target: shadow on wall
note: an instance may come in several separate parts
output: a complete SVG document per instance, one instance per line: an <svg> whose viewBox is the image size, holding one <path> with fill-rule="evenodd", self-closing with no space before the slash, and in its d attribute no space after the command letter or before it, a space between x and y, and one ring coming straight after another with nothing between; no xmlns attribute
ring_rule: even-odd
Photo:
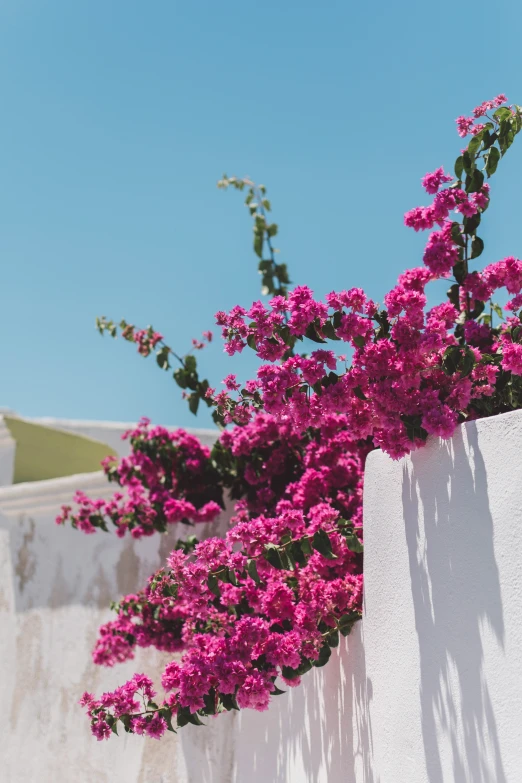
<svg viewBox="0 0 522 783"><path fill-rule="evenodd" d="M418 637L421 670L420 695L423 739L427 774L430 783L443 783L442 744L446 749L451 738L451 761L454 781L481 783L506 783L490 694L483 672L484 654L481 631L486 625L492 630L499 645L504 647L504 625L498 569L493 549L493 522L489 506L486 470L479 447L476 424L468 424L466 429L471 461L466 453L461 430L457 431L451 443L438 447L441 462L435 472L425 470L426 461L422 454L414 454L404 467L403 501L416 629ZM458 487L454 476L460 477Z"/></svg>
<svg viewBox="0 0 522 783"><path fill-rule="evenodd" d="M359 625L347 640L343 640L326 667L311 672L303 677L301 685L274 699L268 711L262 713L246 710L240 714L221 715L203 728L188 726L180 732L187 783L246 783L250 780L278 783L370 783L380 783L371 770L372 742L370 718L371 683L366 674L362 630Z"/></svg>

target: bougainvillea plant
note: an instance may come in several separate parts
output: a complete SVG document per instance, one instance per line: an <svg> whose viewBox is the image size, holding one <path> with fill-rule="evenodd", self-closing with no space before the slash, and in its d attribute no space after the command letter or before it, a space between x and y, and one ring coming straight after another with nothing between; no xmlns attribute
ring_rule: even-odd
<svg viewBox="0 0 522 783"><path fill-rule="evenodd" d="M113 606L116 618L102 627L93 654L95 663L109 666L133 657L136 646L151 647L177 654L162 673L163 698L158 698L147 675L137 675L112 693L82 696L95 737L102 740L119 729L152 737L221 712L248 707L263 711L282 685L295 686L310 668L326 664L341 635L347 635L361 614L362 574L362 479L365 457L372 448L380 448L396 459L423 445L429 435L450 437L460 422L522 407L522 261L511 256L478 269L474 267L485 246L477 231L491 199L489 180L522 126L522 109L500 95L457 120L458 134L472 138L456 160L453 176L439 168L421 181L432 202L405 214L405 224L416 231L430 230L421 267L405 271L379 307L357 288L329 294L322 302L304 285L291 290L286 265L276 263L272 241L278 230L266 217L271 208L264 189L247 180L224 177L218 185L247 191L246 202L254 221L254 244L267 302L216 314L230 356L248 347L264 362L253 379L242 388L231 375L220 393L199 379L194 353L178 356L155 330L99 319L99 330L135 342L141 355L155 354L159 367L168 371L175 360L174 377L195 413L201 400L214 409L215 422L232 428L224 430L211 451L188 433L151 426L145 419L129 435L132 449L129 457L105 462L106 475L122 489L108 502L77 495L75 509L65 506L59 518L88 533L114 525L117 535L143 536L165 531L174 523L194 524L215 520L230 497L235 507L226 537L201 540L195 534L179 541L163 566L139 593L126 596ZM425 288L430 281L449 280L448 300L427 310ZM511 297L503 310L492 300L496 291L505 288ZM349 343L351 365L334 349L339 342ZM296 351L305 340L321 344L306 354ZM199 350L213 336L208 332L192 346Z"/></svg>

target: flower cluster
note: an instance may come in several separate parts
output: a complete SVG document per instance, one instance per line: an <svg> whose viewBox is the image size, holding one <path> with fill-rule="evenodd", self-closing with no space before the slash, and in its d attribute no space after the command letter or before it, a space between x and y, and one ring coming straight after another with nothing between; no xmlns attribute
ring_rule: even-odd
<svg viewBox="0 0 522 783"><path fill-rule="evenodd" d="M397 459L424 442L429 434L449 438L458 424L467 419L518 407L522 386L519 376L520 318L510 318L494 327L492 314L500 311L490 298L501 287L514 295L506 307L514 312L522 306L522 263L513 256L487 266L482 272L470 270L471 261L483 253L484 243L476 233L490 200L490 187L484 176L491 176L522 125L521 109L501 107L506 97L500 96L473 112L477 118L492 107L494 118L480 129L455 163L455 179L440 168L422 178L424 189L434 197L430 206L414 208L405 214L405 224L416 231L431 230L423 256L424 265L401 274L396 285L385 297L382 310L359 289L330 293L324 301L317 301L307 286L296 287L286 298L275 296L266 307L258 301L248 310L237 306L229 313L219 312L216 317L230 353L238 353L248 344L266 364L259 369L256 381L244 389L236 400L229 396L218 401L230 421L243 420L261 406L280 421L289 421L298 432L311 425L317 427L327 418L342 412L353 440L372 438L373 443ZM306 338L319 342L345 341L353 347L352 367L339 372L336 353L324 347L305 356L291 354L298 340ZM454 276L447 301L426 311L426 284Z"/></svg>
<svg viewBox="0 0 522 783"><path fill-rule="evenodd" d="M124 536L127 530L135 538L152 535L156 531L165 533L168 525L178 522L188 524L213 521L221 512L223 505L223 493L210 458L210 449L202 445L198 439L182 430L170 431L162 427L149 428L149 420L142 419L136 429L126 432L123 437L130 440L132 450L130 455L118 462L113 456L104 460L104 470L109 480L117 483L122 489L109 500L91 499L81 492L76 493L74 500L78 507L74 513L71 506L63 506L61 515L56 520L58 524L69 523L86 533L94 533L97 528L107 531L109 522L114 525L118 536Z"/></svg>
<svg viewBox="0 0 522 783"><path fill-rule="evenodd" d="M456 120L457 127L459 136L463 138L470 134L475 135L483 130L486 126L482 123L477 123L474 121L480 118L486 116L488 112L500 107L508 100L504 94L500 94L493 99L486 101L473 109L472 116L468 117L461 115Z"/></svg>
<svg viewBox="0 0 522 783"><path fill-rule="evenodd" d="M276 678L295 686L303 673L326 662L341 633L346 635L360 615L362 589L361 530L362 470L368 444L354 445L347 434L345 417L333 417L319 430L298 434L261 413L251 424L223 433L213 452L213 459L242 474L241 484L230 482L230 493L238 497L235 519L226 537L180 543L141 593L124 597L115 607L118 616L102 627L93 655L95 663L109 666L133 657L135 647L152 647L171 652L184 651L181 661L168 663L161 682L168 693L162 703L145 706L125 700L135 692L135 680L98 700L90 696L84 699L96 738L104 739L120 719L127 730L156 736L166 731L174 714L178 726L224 710L246 707L266 710L272 695L280 694Z"/></svg>
<svg viewBox="0 0 522 783"><path fill-rule="evenodd" d="M77 511L65 508L60 518L89 533L111 521L121 536L128 529L134 537L166 530L169 523L206 521L215 517L223 506L225 493L236 505L226 537L180 541L143 590L115 604L116 618L102 627L93 655L96 663L110 666L133 657L136 647L151 647L181 655L167 665L161 679L166 696L158 703L150 681L143 674L98 699L87 693L83 698L96 738L107 738L121 723L126 731L155 737L188 723L201 724L201 717L243 707L265 710L281 682L293 687L310 668L326 664L332 649L360 616L362 583L362 475L367 451L379 447L396 459L423 445L429 435L450 438L459 422L522 407L522 312L522 262L513 256L474 270L471 263L483 253L484 243L477 232L491 199L489 179L522 128L522 108L503 106L506 96L500 95L457 120L458 135L473 137L456 161L453 178L440 167L424 176L422 184L432 203L407 211L404 223L416 231L429 231L421 266L405 271L379 307L359 287L330 293L320 302L306 285L287 291L287 267L275 263L271 241L278 228L266 220L270 207L264 187L225 176L219 186L247 189L246 203L254 220L254 245L265 290L273 296L266 307L262 301L216 314L230 356L250 347L263 362L255 378L243 386L229 374L220 393L198 378L193 356L184 357L173 377L188 395L194 413L201 398L215 408L215 421L236 425L222 433L211 452L185 433L149 427L145 421L131 434L132 456L106 465L107 476L123 488L111 501L92 501L79 494ZM167 370L173 352L151 328L137 339L141 354L154 347L159 366ZM426 285L441 280L450 282L446 301L427 309ZM492 299L503 288L511 295L503 311ZM347 342L352 354L351 366L333 347ZM304 340L318 344L306 353L295 352ZM270 259L262 259L266 245ZM110 321L101 325L111 333Z"/></svg>

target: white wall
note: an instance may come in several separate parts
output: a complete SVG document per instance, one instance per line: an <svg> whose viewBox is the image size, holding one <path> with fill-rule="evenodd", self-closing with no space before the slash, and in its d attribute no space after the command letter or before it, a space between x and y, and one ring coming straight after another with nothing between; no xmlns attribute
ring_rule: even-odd
<svg viewBox="0 0 522 783"><path fill-rule="evenodd" d="M179 783L327 783L378 782L371 772L371 728L369 710L371 699L371 682L366 675L362 628L360 623L333 653L326 667L313 670L304 677L300 686L294 689L283 687L287 693L275 698L267 712L260 713L249 710L206 719L206 728L186 726L179 733L180 751L176 760ZM396 783L418 783L412 778L398 778ZM384 776L382 783L394 783L395 779Z"/></svg>
<svg viewBox="0 0 522 783"><path fill-rule="evenodd" d="M61 419L46 417L26 419L26 420L49 427L68 431L100 441L108 445L121 456L127 455L130 451L129 440L122 441L122 435L127 431L136 427L136 423ZM205 445L212 446L219 435L219 431L211 429L198 429L184 428L187 432L195 434ZM167 427L172 430L177 427Z"/></svg>
<svg viewBox="0 0 522 783"><path fill-rule="evenodd" d="M87 723L74 701L85 688L98 693L120 683L135 670L160 672L160 657L147 652L135 663L109 670L92 666L89 655L98 625L110 615L105 608L110 599L139 585L168 549L168 542L157 537L139 543L99 534L89 537L53 526L54 514L77 486L93 494L107 489L99 473L0 489L0 693L3 707L0 719L1 783L91 783L161 783L519 783L522 779L522 522L522 411L464 425L450 442L434 441L410 458L395 462L378 452L369 456L365 486L365 620L333 655L328 665L305 676L302 686L276 699L267 713L246 712L207 720L207 728L188 727L160 742L127 736L101 744L90 738ZM64 707L68 734L58 712Z"/></svg>
<svg viewBox="0 0 522 783"><path fill-rule="evenodd" d="M378 451L369 456L365 480L365 616L362 626L355 630L326 667L303 677L303 685L288 696L280 696L268 713L250 713L217 719L206 736L192 725L180 733L182 753L177 759L187 767L189 783L270 782L280 783L520 783L522 775L522 411L467 424L448 443L432 439L426 448L396 463Z"/></svg>
<svg viewBox="0 0 522 783"><path fill-rule="evenodd" d="M365 482L365 634L366 668L373 695L370 712L374 756L373 779L385 783L399 781L439 783L518 783L522 778L522 411L465 424L448 443L432 440L427 448L397 463L377 452L370 456Z"/></svg>
<svg viewBox="0 0 522 783"><path fill-rule="evenodd" d="M94 497L108 497L114 489L100 472L0 488L0 705L0 780L4 783L170 783L176 780L176 737L170 733L162 742L124 735L110 742L98 743L90 734L88 721L76 701L86 689L97 694L115 688L139 670L153 676L159 687L161 670L171 656L147 650L138 652L136 660L110 670L92 665L91 652L99 625L111 618L109 602L144 585L148 576L163 563L175 539L195 530L179 524L168 537L155 536L137 541L99 532L89 537L69 527L57 527L54 521L61 504L70 502L76 488ZM226 521L196 527L200 535L220 534Z"/></svg>
<svg viewBox="0 0 522 783"><path fill-rule="evenodd" d="M14 468L16 444L10 433L2 415L0 413L0 487L7 486L12 484L14 474Z"/></svg>

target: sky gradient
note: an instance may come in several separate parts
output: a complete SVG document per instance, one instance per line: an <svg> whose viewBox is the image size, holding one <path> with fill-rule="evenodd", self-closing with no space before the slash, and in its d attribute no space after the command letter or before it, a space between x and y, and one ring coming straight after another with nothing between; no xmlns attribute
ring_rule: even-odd
<svg viewBox="0 0 522 783"><path fill-rule="evenodd" d="M320 296L331 290L360 286L379 302L404 268L420 265L424 238L403 227L403 212L427 200L419 182L424 173L443 164L449 171L462 145L453 120L482 101L504 91L512 102L522 103L522 72L519 53L522 5L514 2L459 4L386 3L268 1L264 4L118 0L1 0L0 5L1 184L0 191L0 403L26 415L132 421L145 414L158 423L208 427L209 416L192 417L172 380L127 344L98 336L93 325L97 314L157 328L180 353L188 349L192 338L211 328L217 340L198 356L202 373L215 387L231 371L243 379L255 373L255 356L226 357L213 322L214 312L259 299L259 279L251 246L251 224L239 193L218 191L215 186L222 173L248 175L267 186L280 232L276 243L295 283L307 284ZM522 252L521 202L522 148L516 142L492 181L492 205L484 220L484 264Z"/></svg>

